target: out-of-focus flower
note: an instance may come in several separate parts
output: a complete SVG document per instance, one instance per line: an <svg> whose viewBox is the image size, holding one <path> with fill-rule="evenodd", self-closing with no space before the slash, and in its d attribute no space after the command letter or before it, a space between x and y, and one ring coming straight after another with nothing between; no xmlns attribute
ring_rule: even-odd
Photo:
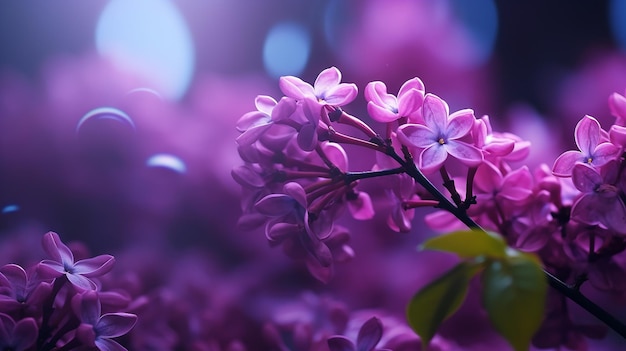
<svg viewBox="0 0 626 351"><path fill-rule="evenodd" d="M112 339L126 334L132 329L137 320L137 316L129 313L107 313L101 316L101 306L96 292L92 291L87 291L83 293L75 295L72 301L72 307L77 316L79 316L81 323L76 330L76 337L86 345L96 347L102 351L127 350L124 347Z"/></svg>
<svg viewBox="0 0 626 351"><path fill-rule="evenodd" d="M32 318L26 318L22 319L17 322L7 314L0 313L0 350L23 351L28 349L36 342L38 330L36 321Z"/></svg>

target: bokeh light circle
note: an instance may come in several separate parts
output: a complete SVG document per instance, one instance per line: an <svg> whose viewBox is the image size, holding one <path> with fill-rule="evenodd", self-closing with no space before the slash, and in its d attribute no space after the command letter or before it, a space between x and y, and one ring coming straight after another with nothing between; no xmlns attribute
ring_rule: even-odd
<svg viewBox="0 0 626 351"><path fill-rule="evenodd" d="M146 165L150 167L161 167L169 169L181 174L186 173L187 167L185 163L179 157L169 154L155 154L146 160Z"/></svg>
<svg viewBox="0 0 626 351"><path fill-rule="evenodd" d="M268 74L275 78L286 75L297 75L301 74L308 62L311 50L311 39L308 30L303 26L294 22L281 22L272 27L268 33L263 46L263 60L264 66Z"/></svg>
<svg viewBox="0 0 626 351"><path fill-rule="evenodd" d="M121 66L143 77L153 85L156 90L162 92L167 98L178 99L184 95L192 79L195 62L195 52L191 34L185 21L178 9L168 0L111 0L102 12L97 24L95 36L97 50L102 55L109 58Z"/></svg>

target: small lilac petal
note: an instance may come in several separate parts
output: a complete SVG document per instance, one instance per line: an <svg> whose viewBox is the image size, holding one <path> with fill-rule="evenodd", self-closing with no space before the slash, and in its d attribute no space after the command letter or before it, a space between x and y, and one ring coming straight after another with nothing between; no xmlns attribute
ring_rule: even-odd
<svg viewBox="0 0 626 351"><path fill-rule="evenodd" d="M114 340L106 339L96 339L95 344L99 351L128 351L127 349L115 341Z"/></svg>
<svg viewBox="0 0 626 351"><path fill-rule="evenodd" d="M612 116L623 120L626 116L626 97L621 95L617 93L614 93L609 96L609 108Z"/></svg>
<svg viewBox="0 0 626 351"><path fill-rule="evenodd" d="M563 153L556 159L554 164L552 170L553 175L560 177L570 177L572 174L572 170L577 162L581 162L585 159L582 153L578 151L571 150Z"/></svg>
<svg viewBox="0 0 626 351"><path fill-rule="evenodd" d="M96 291L88 290L79 295L76 295L72 298L71 303L72 308L74 312L80 318L82 322L93 326L96 325L101 316L101 307Z"/></svg>
<svg viewBox="0 0 626 351"><path fill-rule="evenodd" d="M322 145L322 149L326 155L329 160L340 170L346 172L348 171L348 156L344 148L340 144L336 143L325 143Z"/></svg>
<svg viewBox="0 0 626 351"><path fill-rule="evenodd" d="M335 67L331 67L322 71L317 77L314 83L314 89L315 95L319 98L325 99L324 94L330 89L331 89L339 84L341 80L341 72Z"/></svg>
<svg viewBox="0 0 626 351"><path fill-rule="evenodd" d="M387 88L384 82L378 81L375 81L368 83L364 91L364 94L366 101L370 102L382 108L393 106L396 106L397 102L395 97L392 95L387 93Z"/></svg>
<svg viewBox="0 0 626 351"><path fill-rule="evenodd" d="M38 328L37 323L34 318L29 317L22 319L16 323L13 332L13 339L15 343L13 346L15 350L26 350L34 344L37 339L38 332Z"/></svg>
<svg viewBox="0 0 626 351"><path fill-rule="evenodd" d="M420 153L418 161L418 166L422 171L427 172L438 169L445 161L447 159L448 153L444 145L434 144L429 147L425 149Z"/></svg>
<svg viewBox="0 0 626 351"><path fill-rule="evenodd" d="M287 195L281 194L269 194L254 204L254 208L259 212L264 215L271 217L278 217L283 216L291 212L295 209L295 200L291 197Z"/></svg>
<svg viewBox="0 0 626 351"><path fill-rule="evenodd" d="M412 89L398 96L398 116L408 116L417 111L421 107L424 100L423 92L419 91L415 89Z"/></svg>
<svg viewBox="0 0 626 351"><path fill-rule="evenodd" d="M599 206L597 199L595 196L589 194L585 194L575 201L572 206L571 213L571 218L576 221L587 224L592 225L601 224L601 215L598 208Z"/></svg>
<svg viewBox="0 0 626 351"><path fill-rule="evenodd" d="M523 166L519 168L508 173L504 179L503 186L508 187L514 187L532 190L533 186L533 177L528 168L528 166Z"/></svg>
<svg viewBox="0 0 626 351"><path fill-rule="evenodd" d="M306 208L307 204L306 193L303 187L299 183L295 182L289 182L284 185L283 188L284 193L289 196L297 202L301 207Z"/></svg>
<svg viewBox="0 0 626 351"><path fill-rule="evenodd" d="M502 187L503 178L502 174L498 168L490 162L483 162L477 169L474 179L474 184L477 189L484 193L491 194L498 190Z"/></svg>
<svg viewBox="0 0 626 351"><path fill-rule="evenodd" d="M100 255L95 257L81 260L75 263L73 273L82 275L86 277L96 277L101 276L107 273L112 269L115 262L114 256L108 255Z"/></svg>
<svg viewBox="0 0 626 351"><path fill-rule="evenodd" d="M260 95L255 98L255 106L257 110L267 115L271 115L272 111L277 104L276 100L273 98L269 96L265 95Z"/></svg>
<svg viewBox="0 0 626 351"><path fill-rule="evenodd" d="M448 124L446 131L446 135L448 139L457 139L462 137L468 134L472 128L474 124L475 119L473 110L469 109L464 109L454 113L449 117Z"/></svg>
<svg viewBox="0 0 626 351"><path fill-rule="evenodd" d="M286 238L298 233L302 231L302 228L298 224L279 222L267 227L266 234L266 238L271 242L280 242Z"/></svg>
<svg viewBox="0 0 626 351"><path fill-rule="evenodd" d="M603 183L602 176L592 167L582 163L578 163L573 167L572 174L572 180L575 187L580 191L584 193L593 193L597 186Z"/></svg>
<svg viewBox="0 0 626 351"><path fill-rule="evenodd" d="M42 245L45 252L54 260L61 263L69 263L73 264L74 260L73 254L69 248L63 243L62 243L58 234L53 232L48 232L43 236L42 241Z"/></svg>
<svg viewBox="0 0 626 351"><path fill-rule="evenodd" d="M398 137L400 141L404 144L409 145L420 148L426 148L431 146L437 143L437 135L434 131L427 127L422 125L414 124L406 124L398 128Z"/></svg>
<svg viewBox="0 0 626 351"><path fill-rule="evenodd" d="M69 273L65 275L69 281L72 285L80 290L86 291L87 290L95 290L97 287L95 283L91 280L89 278L82 276L84 275L73 274L69 274Z"/></svg>
<svg viewBox="0 0 626 351"><path fill-rule="evenodd" d="M439 97L433 94L429 93L425 96L422 108L423 110L423 116L427 127L428 127L436 133L434 134L439 134L445 130L448 122L449 110L447 103Z"/></svg>
<svg viewBox="0 0 626 351"><path fill-rule="evenodd" d="M542 228L537 228L526 232L521 234L518 238L515 246L525 251L535 252L539 250L544 247L550 238Z"/></svg>
<svg viewBox="0 0 626 351"><path fill-rule="evenodd" d="M295 112L297 107L297 103L295 99L289 98L284 96L278 103L271 113L271 117L272 121L279 121L287 119Z"/></svg>
<svg viewBox="0 0 626 351"><path fill-rule="evenodd" d="M612 125L609 131L609 136L611 143L621 147L622 148L626 148L626 127L621 126L617 125Z"/></svg>
<svg viewBox="0 0 626 351"><path fill-rule="evenodd" d="M379 105L371 101L367 105L367 109L368 113L372 119L378 122L385 123L393 122L399 118L399 115L390 110Z"/></svg>
<svg viewBox="0 0 626 351"><path fill-rule="evenodd" d="M253 189L258 188L263 188L265 185L265 181L261 176L252 166L248 165L243 165L235 168L231 171L231 175L235 181L244 187Z"/></svg>
<svg viewBox="0 0 626 351"><path fill-rule="evenodd" d="M515 147L515 142L512 140L501 140L503 141L491 142L483 147L483 149L490 154L501 157L506 156L512 153Z"/></svg>
<svg viewBox="0 0 626 351"><path fill-rule="evenodd" d="M598 121L594 118L590 116L586 115L578 122L575 128L575 138L576 144L581 152L586 156L591 156L594 150L599 143L600 139L600 125Z"/></svg>
<svg viewBox="0 0 626 351"><path fill-rule="evenodd" d="M484 158L482 151L474 146L457 140L448 140L444 146L447 152L452 156L456 158L468 166L472 167L477 166L483 162Z"/></svg>
<svg viewBox="0 0 626 351"><path fill-rule="evenodd" d="M302 150L307 151L313 151L317 145L318 141L317 130L317 126L312 124L306 124L299 131L297 136L297 140L298 144Z"/></svg>
<svg viewBox="0 0 626 351"><path fill-rule="evenodd" d="M348 206L351 213L354 218L358 220L367 220L373 218L375 212L372 201L369 195L365 192L360 191L358 195L357 199L348 201Z"/></svg>
<svg viewBox="0 0 626 351"><path fill-rule="evenodd" d="M60 263L55 261L47 260L42 260L36 267L36 271L39 276L42 280L53 279L65 274L65 267Z"/></svg>
<svg viewBox="0 0 626 351"><path fill-rule="evenodd" d="M357 351L369 351L373 350L380 340L382 336L383 330L382 322L376 317L372 317L363 324L358 333L357 340Z"/></svg>
<svg viewBox="0 0 626 351"><path fill-rule="evenodd" d="M284 76L279 79L279 86L281 91L287 96L298 100L309 97L314 97L315 93L312 86L299 78L294 76Z"/></svg>
<svg viewBox="0 0 626 351"><path fill-rule="evenodd" d="M94 327L95 330L98 337L112 338L121 336L126 334L133 328L137 321L137 316L129 313L107 313L102 316Z"/></svg>
<svg viewBox="0 0 626 351"><path fill-rule="evenodd" d="M324 100L327 104L335 106L343 106L353 101L356 97L358 93L358 89L356 85L352 83L342 83L328 90L324 96Z"/></svg>
<svg viewBox="0 0 626 351"><path fill-rule="evenodd" d="M606 164L611 161L616 159L620 156L621 152L621 148L620 148L613 144L609 142L605 142L597 146L594 151L592 157L593 157L592 164L596 167L600 167Z"/></svg>
<svg viewBox="0 0 626 351"><path fill-rule="evenodd" d="M462 230L466 228L462 222L458 220L455 216L446 211L438 211L431 213L427 214L424 218L425 223L431 228L439 232L450 232L458 230Z"/></svg>
<svg viewBox="0 0 626 351"><path fill-rule="evenodd" d="M12 336L13 331L15 324L15 320L14 322L13 318L6 314L2 313L0 313L0 341L3 340L10 340Z"/></svg>
<svg viewBox="0 0 626 351"><path fill-rule="evenodd" d="M2 280L3 276L6 280L6 282L10 284L15 292L19 295L24 295L27 287L27 283L28 279L26 272L22 267L16 264L8 264L0 268L0 286L3 286L4 284Z"/></svg>
<svg viewBox="0 0 626 351"><path fill-rule="evenodd" d="M602 221L608 228L613 230L621 234L626 234L626 207L621 199L616 199L607 211L604 212L603 221Z"/></svg>
<svg viewBox="0 0 626 351"><path fill-rule="evenodd" d="M401 87L398 94L399 97L403 95L410 90L414 89L420 91L424 96L425 86L423 83L419 78L416 77L406 81Z"/></svg>
<svg viewBox="0 0 626 351"><path fill-rule="evenodd" d="M10 296L8 296L0 294L0 311L10 312L19 310L22 307L22 303L17 301L16 299Z"/></svg>
<svg viewBox="0 0 626 351"><path fill-rule="evenodd" d="M269 115L265 113L258 111L252 111L246 113L240 117L236 124L236 129L240 132L244 132L249 129L259 125L264 125L270 123L271 119Z"/></svg>
<svg viewBox="0 0 626 351"><path fill-rule="evenodd" d="M387 219L387 224L393 231L405 233L410 231L412 226L412 215L415 210L405 210L400 206L395 206L392 211L389 215Z"/></svg>
<svg viewBox="0 0 626 351"><path fill-rule="evenodd" d="M273 124L265 124L263 125L259 125L252 127L248 129L238 136L235 140L239 146L247 146L252 144L258 140Z"/></svg>
<svg viewBox="0 0 626 351"><path fill-rule="evenodd" d="M330 351L355 351L355 348L353 343L347 338L343 336L333 336L329 338L328 337L327 343Z"/></svg>

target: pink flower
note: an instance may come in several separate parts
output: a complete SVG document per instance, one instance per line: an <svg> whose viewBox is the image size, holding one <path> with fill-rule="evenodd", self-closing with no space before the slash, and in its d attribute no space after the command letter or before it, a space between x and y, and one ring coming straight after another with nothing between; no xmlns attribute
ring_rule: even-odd
<svg viewBox="0 0 626 351"><path fill-rule="evenodd" d="M89 278L101 276L109 272L113 267L115 261L113 256L109 255L101 255L96 257L80 260L75 263L73 254L69 248L62 242L57 234L53 232L49 232L44 235L42 242L44 250L53 260L42 260L37 267L37 271L43 279L47 279L56 278L65 275L72 285L80 290L96 290L96 284Z"/></svg>
<svg viewBox="0 0 626 351"><path fill-rule="evenodd" d="M611 160L615 159L620 154L620 148L609 142L601 142L601 130L599 122L594 118L587 115L582 118L575 127L575 140L578 147L579 151L572 150L562 153L556 160L553 167L553 174L562 177L568 177L572 175L573 166L577 163L585 163L595 167L601 167Z"/></svg>
<svg viewBox="0 0 626 351"><path fill-rule="evenodd" d="M340 83L341 79L341 72L335 67L331 67L322 71L318 76L313 86L294 76L285 76L280 78L279 85L282 92L287 96L298 100L307 99L312 99L320 103L336 106L342 106L347 104L354 100L358 92L357 86L352 83Z"/></svg>
<svg viewBox="0 0 626 351"><path fill-rule="evenodd" d="M582 192L582 196L575 201L572 207L571 214L571 218L582 223L593 225L598 224L622 234L626 234L626 207L621 199L622 192L616 185L619 165L614 161L606 165L603 169L601 174L595 169L588 165L583 163L579 163L574 166L572 172L572 180L577 189Z"/></svg>
<svg viewBox="0 0 626 351"><path fill-rule="evenodd" d="M437 96L432 94L427 94L424 100L423 109L424 124L408 124L401 126L398 130L398 136L402 143L423 149L419 156L418 166L422 171L427 172L438 169L450 155L458 159L465 164L472 167L478 166L483 160L483 154L478 148L465 142L458 140L468 134L474 125L475 118L472 109L461 110L449 115L449 109L447 103Z"/></svg>
<svg viewBox="0 0 626 351"><path fill-rule="evenodd" d="M417 115L424 99L424 85L419 78L414 78L405 82L400 89L397 98L393 94L388 94L386 84L380 81L369 82L364 91L365 97L368 102L367 109L372 119L382 123L392 122L402 117L409 117Z"/></svg>
<svg viewBox="0 0 626 351"><path fill-rule="evenodd" d="M241 145L249 145L257 140L276 122L287 118L296 110L296 101L290 98L284 97L278 102L270 96L260 95L255 100L255 105L258 111L252 111L245 114L237 121L237 130L243 133L235 140Z"/></svg>

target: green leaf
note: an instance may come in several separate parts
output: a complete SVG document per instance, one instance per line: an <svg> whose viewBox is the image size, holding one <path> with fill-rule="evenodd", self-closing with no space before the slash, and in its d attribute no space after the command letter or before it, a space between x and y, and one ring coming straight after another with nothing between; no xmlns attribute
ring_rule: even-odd
<svg viewBox="0 0 626 351"><path fill-rule="evenodd" d="M478 272L478 265L466 262L462 262L433 282L423 288L414 295L407 308L407 318L410 325L415 332L421 337L423 345L423 349L425 349L441 323L458 309L465 298L471 277Z"/></svg>
<svg viewBox="0 0 626 351"><path fill-rule="evenodd" d="M465 230L463 231L457 231L447 234L435 237L428 240L422 245L422 249L437 250L455 253L462 258L473 258L483 256L494 258L501 258L505 256L507 246L504 240L499 234L480 230Z"/></svg>
<svg viewBox="0 0 626 351"><path fill-rule="evenodd" d="M501 260L495 260L490 262L483 273L483 303L496 330L513 346L516 351L528 350L533 336L542 323L547 286L547 280L539 262L534 256L511 249L509 249L505 258Z"/></svg>

